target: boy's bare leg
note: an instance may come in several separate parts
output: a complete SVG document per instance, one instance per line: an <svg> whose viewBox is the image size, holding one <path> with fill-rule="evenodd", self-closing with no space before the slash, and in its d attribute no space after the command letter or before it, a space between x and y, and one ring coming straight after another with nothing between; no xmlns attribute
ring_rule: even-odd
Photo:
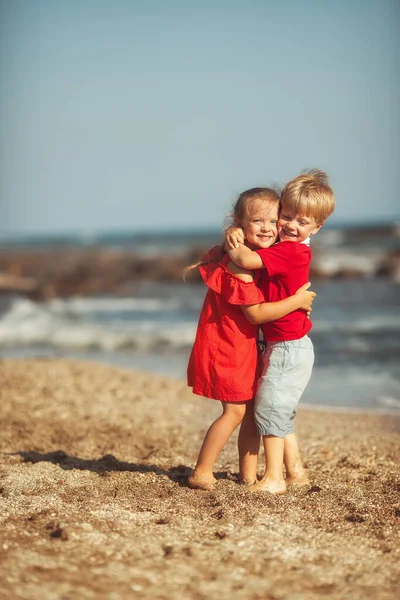
<svg viewBox="0 0 400 600"><path fill-rule="evenodd" d="M284 442L284 462L286 470L286 476L285 481L286 485L303 486L310 485L310 481L302 462L298 442L295 433L291 433L286 436Z"/></svg>
<svg viewBox="0 0 400 600"><path fill-rule="evenodd" d="M266 460L266 470L262 479L257 483L249 488L250 491L255 492L263 491L273 494L283 494L286 490L286 486L283 475L284 438L280 438L272 435L263 436L264 449Z"/></svg>
<svg viewBox="0 0 400 600"><path fill-rule="evenodd" d="M257 482L257 470L260 441L261 436L258 434L254 419L253 406L253 401L246 403L246 412L239 431L238 440L239 464L239 473L242 484L252 485Z"/></svg>
<svg viewBox="0 0 400 600"><path fill-rule="evenodd" d="M244 416L246 408L246 403L235 404L222 402L223 412L212 424L209 428L205 436L197 461L195 468L188 480L189 487L199 489L211 489L216 480L213 474L214 465L220 453L236 428L240 423Z"/></svg>

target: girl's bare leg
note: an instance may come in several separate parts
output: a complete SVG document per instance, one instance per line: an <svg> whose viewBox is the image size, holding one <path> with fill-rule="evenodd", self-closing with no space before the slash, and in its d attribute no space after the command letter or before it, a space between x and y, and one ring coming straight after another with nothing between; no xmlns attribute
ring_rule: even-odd
<svg viewBox="0 0 400 600"><path fill-rule="evenodd" d="M262 479L257 483L249 488L250 491L255 492L263 491L273 494L283 494L286 490L286 486L283 475L284 438L280 438L272 435L263 436L264 449L266 461L266 470Z"/></svg>
<svg viewBox="0 0 400 600"><path fill-rule="evenodd" d="M286 476L285 481L286 485L292 485L303 486L310 485L310 481L302 462L298 442L295 433L291 433L286 436L284 443L284 462L286 470Z"/></svg>
<svg viewBox="0 0 400 600"><path fill-rule="evenodd" d="M246 408L246 403L239 403L237 404L222 402L223 410L223 414L214 421L206 433L197 461L195 468L192 474L188 479L189 487L200 489L210 489L216 480L213 474L214 465L220 453L236 428L242 422Z"/></svg>
<svg viewBox="0 0 400 600"><path fill-rule="evenodd" d="M253 408L253 401L246 403L246 412L239 431L238 440L239 462L239 473L241 481L245 484L251 485L257 482L257 469L260 440L261 436L258 434L254 419Z"/></svg>

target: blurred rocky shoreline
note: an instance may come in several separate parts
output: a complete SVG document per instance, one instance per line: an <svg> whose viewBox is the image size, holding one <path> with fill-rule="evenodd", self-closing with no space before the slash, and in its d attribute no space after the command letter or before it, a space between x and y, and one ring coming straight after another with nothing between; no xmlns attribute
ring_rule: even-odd
<svg viewBox="0 0 400 600"><path fill-rule="evenodd" d="M183 271L186 266L199 261L209 247L209 243L203 245L196 240L196 245L188 246L178 252L163 252L161 246L157 253L147 255L138 248L126 246L118 248L101 245L87 247L72 245L36 248L13 248L1 247L0 252L0 292L20 292L36 300L60 297L83 296L93 296L101 294L128 295L134 294L135 286L145 281L166 282L182 282ZM398 229L394 227L370 229L327 231L318 235L313 242L313 257L310 280L332 278L366 278L383 277L400 283L400 239ZM188 277L189 282L199 281L198 271L193 270Z"/></svg>

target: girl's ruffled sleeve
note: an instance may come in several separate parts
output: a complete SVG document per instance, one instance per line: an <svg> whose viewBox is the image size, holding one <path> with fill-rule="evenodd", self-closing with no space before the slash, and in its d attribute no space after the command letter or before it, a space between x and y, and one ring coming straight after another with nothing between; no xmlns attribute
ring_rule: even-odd
<svg viewBox="0 0 400 600"><path fill-rule="evenodd" d="M231 304L242 305L251 305L265 302L265 298L255 282L245 282L239 279L233 274L227 270L226 266L216 261L201 265L199 269L202 278L205 284L216 293L223 295L226 300Z"/></svg>

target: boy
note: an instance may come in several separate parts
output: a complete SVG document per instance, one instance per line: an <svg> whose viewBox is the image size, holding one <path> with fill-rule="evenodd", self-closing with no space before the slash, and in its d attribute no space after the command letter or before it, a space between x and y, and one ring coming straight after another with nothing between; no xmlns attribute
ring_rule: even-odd
<svg viewBox="0 0 400 600"><path fill-rule="evenodd" d="M287 484L300 485L310 483L301 461L297 439L294 432L294 421L297 405L310 377L314 360L313 345L307 334L311 327L311 322L304 311L297 310L282 318L261 326L268 347L263 357L264 364L256 395L254 416L258 431L263 437L266 466L265 474L261 480L250 487L250 491L265 491L275 494L285 493ZM235 236L228 236L228 245L237 245L228 249L231 260L243 269L266 269L267 276L260 278L259 285L271 303L293 294L300 286L308 281L311 256L308 237L317 233L334 209L335 197L325 172L310 169L286 184L281 195L281 208L278 223L279 243L267 249L252 250L244 245L234 244ZM286 470L287 480L283 479L282 468L284 462ZM250 310L247 317L252 320Z"/></svg>

